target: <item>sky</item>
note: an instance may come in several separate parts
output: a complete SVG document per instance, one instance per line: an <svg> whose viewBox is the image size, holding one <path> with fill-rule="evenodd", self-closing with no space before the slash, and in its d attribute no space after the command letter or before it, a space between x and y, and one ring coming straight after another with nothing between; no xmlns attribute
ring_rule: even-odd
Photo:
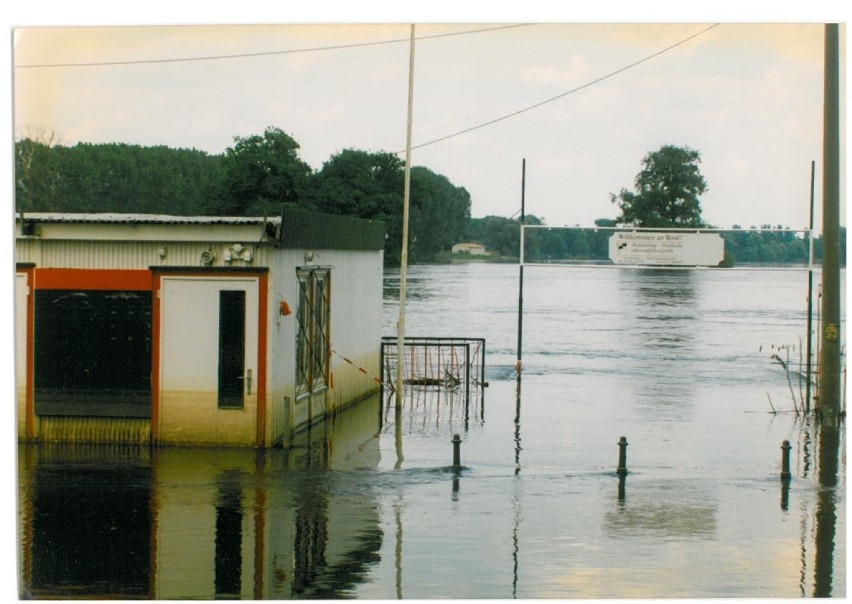
<svg viewBox="0 0 852 604"><path fill-rule="evenodd" d="M610 196L632 187L643 157L667 144L699 150L708 190L701 198L704 220L720 228L769 224L798 229L808 227L812 161L816 161L816 225L820 226L822 140L824 25L836 12L786 15L668 14L589 16L581 20L537 14L440 14L415 21L411 165L427 167L471 193L473 217L517 215L523 192L526 212L543 218L547 224L591 226L597 218L615 218L619 213ZM301 157L315 170L344 149L397 153L403 159L406 146L411 23L367 14L352 18L259 18L247 10L245 17L113 18L100 14L88 21L76 11L64 19L32 17L12 22L13 138L53 135L59 144L112 143L192 148L220 155L239 138L260 134L269 126L280 128L298 141ZM841 55L845 57L845 27L841 28Z"/></svg>

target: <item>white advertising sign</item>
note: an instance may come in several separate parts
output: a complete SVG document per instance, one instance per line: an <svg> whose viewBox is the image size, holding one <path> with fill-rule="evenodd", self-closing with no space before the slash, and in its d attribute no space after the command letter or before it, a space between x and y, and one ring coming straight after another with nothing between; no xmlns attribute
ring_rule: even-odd
<svg viewBox="0 0 852 604"><path fill-rule="evenodd" d="M653 232L645 231L614 233L609 240L609 258L616 264L667 266L716 266L724 259L724 241L718 233Z"/></svg>

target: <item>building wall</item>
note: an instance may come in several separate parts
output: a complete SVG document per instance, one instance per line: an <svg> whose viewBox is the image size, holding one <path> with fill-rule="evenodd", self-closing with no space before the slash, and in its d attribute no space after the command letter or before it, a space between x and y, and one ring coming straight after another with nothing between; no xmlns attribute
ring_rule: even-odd
<svg viewBox="0 0 852 604"><path fill-rule="evenodd" d="M269 267L268 291L264 300L267 329L265 392L257 407L240 415L250 423L257 423L257 412L262 414L263 435L258 435L262 446L286 445L294 432L379 389L379 352L381 337L382 251L316 250L310 262L331 270L331 378L328 389L306 400L297 400L295 387L296 319L299 291L296 267L306 265L305 250L284 249L227 239L227 229L216 227L214 241L201 239L198 229L181 226L181 235L195 240L187 241L164 240L163 234L169 229L135 229L122 225L106 230L115 238L133 232L142 240L132 241L108 240L101 236L74 240L19 238L16 242L16 261L46 268L147 270L158 267ZM19 338L16 353L19 362L17 398L19 438L43 438L111 442L143 442L152 435L151 422L135 419L40 417L28 414L26 385L26 339ZM27 272L15 280L19 311L16 327L21 335L26 333ZM98 231L101 225L42 225L40 235L65 233L82 238L90 231ZM189 425L183 435L153 430L154 440L191 445L195 438ZM200 444L219 442L246 445L245 438L225 438L212 427ZM213 421L199 410L180 421L200 427ZM285 317L279 310L283 300L293 312ZM255 231L240 226L242 236ZM32 286L38 289L38 270Z"/></svg>
<svg viewBox="0 0 852 604"><path fill-rule="evenodd" d="M303 250L285 250L278 252L278 261L270 265L269 303L268 307L269 343L269 375L267 429L267 441L271 446L282 444L289 447L289 438L299 425L296 414L295 389L296 366L295 361L297 324L296 316L299 293L295 268L299 262L303 262ZM286 303L290 313L286 316L282 314L281 302Z"/></svg>
<svg viewBox="0 0 852 604"><path fill-rule="evenodd" d="M381 344L382 322L383 265L381 252L352 252L341 256L335 261L332 279L332 312L331 316L332 348L331 368L333 373L333 387L330 393L330 407L336 411L353 400L378 390L380 386L376 381L380 375L380 357L377 353ZM352 296L349 292L358 292L359 296Z"/></svg>
<svg viewBox="0 0 852 604"><path fill-rule="evenodd" d="M479 244L471 243L461 243L453 245L451 249L452 253L467 253L473 255L486 255L487 253L485 247Z"/></svg>
<svg viewBox="0 0 852 604"><path fill-rule="evenodd" d="M381 251L354 251L322 250L315 252L310 265L306 264L304 250L281 250L279 260L270 267L269 313L270 339L269 348L270 368L269 386L268 441L273 444L280 441L284 434L291 434L343 408L349 403L374 393L380 387L373 377L379 375L379 351L381 339L381 312L383 263ZM329 387L311 396L296 395L296 371L297 319L299 296L299 283L296 273L297 267L314 266L328 268L330 275L330 336L332 352L330 359L331 376ZM285 302L292 313L284 316L280 313L280 302Z"/></svg>
<svg viewBox="0 0 852 604"><path fill-rule="evenodd" d="M16 243L16 262L34 263L39 267L139 269L161 266L219 266L264 266L269 260L270 247L249 248L249 244L242 242L253 253L251 262L237 261L226 263L224 259L238 241L226 242L213 242L202 240L176 242L166 241L100 241L94 246L91 240L62 240L18 239ZM212 252L215 259L211 264L202 263L202 254Z"/></svg>

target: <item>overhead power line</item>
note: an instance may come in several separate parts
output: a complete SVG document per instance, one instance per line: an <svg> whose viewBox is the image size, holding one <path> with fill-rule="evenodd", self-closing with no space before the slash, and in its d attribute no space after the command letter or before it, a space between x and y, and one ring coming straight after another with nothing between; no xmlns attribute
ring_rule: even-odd
<svg viewBox="0 0 852 604"><path fill-rule="evenodd" d="M118 61L67 63L60 63L16 65L15 68L23 69L44 68L98 67L107 66L122 66L207 61L249 58L347 49L403 43L408 43L410 38L400 38L387 40L307 48L221 55L214 55L198 57L188 57ZM486 28L421 36L416 40L426 40L489 32L529 26L531 24L513 24Z"/></svg>
<svg viewBox="0 0 852 604"><path fill-rule="evenodd" d="M590 87L640 65L676 48L695 38L700 36L721 24L716 23L663 49L600 77L558 95L488 121L423 143L413 145L411 149L418 149L444 141L509 119L538 108ZM398 151L394 154L399 154L404 151Z"/></svg>

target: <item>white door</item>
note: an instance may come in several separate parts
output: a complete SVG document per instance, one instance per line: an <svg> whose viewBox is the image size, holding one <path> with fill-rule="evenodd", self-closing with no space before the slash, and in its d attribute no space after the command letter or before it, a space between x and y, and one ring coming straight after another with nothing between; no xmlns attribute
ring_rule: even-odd
<svg viewBox="0 0 852 604"><path fill-rule="evenodd" d="M254 277L164 277L160 289L160 406L158 431L160 443L253 445L256 432L258 325L258 279Z"/></svg>

